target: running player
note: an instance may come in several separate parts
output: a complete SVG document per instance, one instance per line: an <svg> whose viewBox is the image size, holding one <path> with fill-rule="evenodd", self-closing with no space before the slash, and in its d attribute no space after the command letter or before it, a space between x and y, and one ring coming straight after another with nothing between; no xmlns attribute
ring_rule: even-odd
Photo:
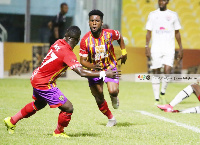
<svg viewBox="0 0 200 145"><path fill-rule="evenodd" d="M191 94L194 93L199 101L200 101L200 88L199 84L200 78L197 79L197 84L192 84L188 86L178 93L175 97L169 104L163 105L157 105L157 107L166 112L172 112L189 113L200 113L200 106L190 108L182 110L173 110L173 106L174 107L185 99L189 97L190 97Z"/></svg>
<svg viewBox="0 0 200 145"><path fill-rule="evenodd" d="M146 51L146 55L148 59L152 58L152 63L151 68L153 72L154 75L152 79L152 84L155 100L155 104L156 106L159 102L160 97L159 94L161 94L162 104L166 104L164 96L168 83L168 76L171 72L171 69L173 65L175 52L175 42L174 37L177 41L180 49L179 48L178 58L176 58L180 61L181 60L183 55L182 51L183 51L181 40L181 36L179 30L181 27L177 13L167 9L167 5L169 1L170 0L158 0L159 9L158 9L154 11L149 14L147 23L146 24L147 33L146 36L146 45L145 47ZM162 73L161 72L161 68L164 66L164 72L165 76L162 80L162 84L161 93L160 92L160 80L158 74ZM151 37L151 32L152 34L152 43L151 50L149 46L149 45Z"/></svg>
<svg viewBox="0 0 200 145"><path fill-rule="evenodd" d="M116 39L120 46L122 53L121 57L118 60L121 59L121 63L125 63L127 59L127 53L125 47L125 46L122 35L117 30L107 29L102 29L103 21L103 16L104 14L99 10L93 10L89 12L89 26L91 31L87 32L82 39L80 45L80 63L85 67L91 70L106 70L114 66L116 71L117 69L116 67L117 63L117 59L116 59L112 42ZM116 120L113 115L109 109L106 101L104 98L103 90L103 86L104 82L107 83L108 90L111 98L112 104L114 109L117 109L119 106L118 94L119 92L119 79L111 79L106 77L104 81L104 79L94 78L90 78L88 79L89 85L91 92L95 99L99 109L109 120L106 126L109 127L116 125Z"/></svg>
<svg viewBox="0 0 200 145"><path fill-rule="evenodd" d="M57 127L53 133L53 136L58 137L68 137L64 131L64 128L67 127L71 119L71 116L73 112L73 107L71 102L65 96L56 86L56 79L69 67L79 75L83 77L99 77L104 79L106 77L113 78L120 77L120 71L113 71L110 69L107 71L90 71L82 68L81 64L77 60L76 56L73 52L73 48L79 43L80 37L81 32L78 26L72 26L68 28L64 38L56 41L50 48L48 53L44 59L40 67L37 68L33 73L30 80L33 87L33 96L34 101L28 104L12 117L8 117L4 119L5 124L9 133L9 134L13 134L15 130L16 124L18 121L24 118L27 118L34 114L38 111L44 108L48 104L52 108L58 107L61 111L59 114Z"/></svg>

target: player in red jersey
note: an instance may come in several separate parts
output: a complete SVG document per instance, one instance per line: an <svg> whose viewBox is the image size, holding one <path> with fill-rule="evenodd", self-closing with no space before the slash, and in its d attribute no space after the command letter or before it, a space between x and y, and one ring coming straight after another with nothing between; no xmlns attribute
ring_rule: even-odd
<svg viewBox="0 0 200 145"><path fill-rule="evenodd" d="M117 64L117 60L114 52L114 48L112 42L117 39L118 44L119 44L122 51L122 56L118 59L121 59L121 63L125 63L127 59L127 55L122 35L117 30L107 29L102 29L103 20L103 16L104 14L99 10L92 10L89 14L89 26L91 31L85 34L81 41L80 46L80 63L85 67L91 70L106 70L114 66L116 71L117 70L116 66ZM103 90L103 86L104 82L107 83L108 90L111 98L112 104L114 109L117 109L119 105L118 95L119 91L119 79L115 79L107 78L106 76L105 80L97 78L88 79L89 84L91 92L95 99L100 111L105 115L107 116L109 120L106 126L111 127L115 125L116 125L116 120L109 109L106 101L104 98Z"/></svg>
<svg viewBox="0 0 200 145"><path fill-rule="evenodd" d="M33 87L33 96L32 96L35 101L28 104L23 108L16 114L14 116L5 118L4 121L8 131L11 134L13 134L16 126L16 123L23 118L27 118L34 114L38 111L44 108L48 103L51 108L55 108L58 107L61 111L58 117L58 122L57 127L53 133L53 136L58 137L68 137L64 132L64 127L67 127L71 119L71 116L73 112L73 105L56 86L56 79L69 67L79 75L83 77L89 77L87 78L98 77L103 78L108 77L113 78L120 77L120 71L113 71L111 68L107 71L96 71L96 72L85 69L83 69L81 64L77 60L76 56L73 52L73 48L79 43L80 37L81 32L78 26L70 26L67 31L64 38L56 41L50 48L48 53L44 59L40 67L37 68L33 73L30 80Z"/></svg>

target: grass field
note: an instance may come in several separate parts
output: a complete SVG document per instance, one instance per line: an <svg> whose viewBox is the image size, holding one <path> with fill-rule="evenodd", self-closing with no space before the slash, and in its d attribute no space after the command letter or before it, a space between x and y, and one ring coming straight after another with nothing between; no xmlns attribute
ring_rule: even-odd
<svg viewBox="0 0 200 145"><path fill-rule="evenodd" d="M99 111L94 99L90 92L87 81L74 81L58 80L57 85L60 89L73 104L74 110L70 124L65 130L71 138L67 139L63 138L55 138L51 136L57 124L57 120L59 109L50 109L49 106L38 112L33 116L27 119L24 119L18 122L15 134L11 135L8 134L4 125L3 119L8 116L12 116L28 103L32 101L32 88L29 79L0 79L0 145L49 145L67 144L108 145L123 145L136 144L140 145L173 144L200 144L200 133L194 129L200 130L200 126L199 122L200 118L199 114L166 113L159 110L154 104L154 100L151 83L120 82L120 91L119 95L120 101L120 107L118 110L114 110L111 104L106 85L104 87L105 97L111 110L118 122L117 126L111 128L105 127L108 119ZM189 84L184 83L174 83L169 84L166 96L168 102L171 101L178 92ZM191 97L185 100L174 109L181 109L200 105L199 103L193 94ZM190 129L184 128L187 127L191 127ZM137 111L145 111L142 113Z"/></svg>

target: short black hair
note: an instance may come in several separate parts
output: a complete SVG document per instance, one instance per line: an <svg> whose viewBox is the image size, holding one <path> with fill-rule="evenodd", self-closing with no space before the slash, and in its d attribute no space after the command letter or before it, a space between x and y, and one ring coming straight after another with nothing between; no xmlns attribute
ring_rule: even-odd
<svg viewBox="0 0 200 145"><path fill-rule="evenodd" d="M89 17L90 19L90 16L95 15L101 16L100 17L102 21L103 19L104 14L99 10L93 9L95 10L90 11L88 15L89 15Z"/></svg>
<svg viewBox="0 0 200 145"><path fill-rule="evenodd" d="M65 38L67 34L69 37L75 37L77 35L81 36L79 35L81 35L81 31L79 27L77 26L70 26L66 31Z"/></svg>
<svg viewBox="0 0 200 145"><path fill-rule="evenodd" d="M60 4L60 8L61 8L65 5L66 6L68 6L67 3L64 2Z"/></svg>

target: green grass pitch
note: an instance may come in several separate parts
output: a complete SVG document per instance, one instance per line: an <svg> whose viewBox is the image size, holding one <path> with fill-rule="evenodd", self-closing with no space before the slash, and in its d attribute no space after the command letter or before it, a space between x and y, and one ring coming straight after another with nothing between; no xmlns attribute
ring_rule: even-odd
<svg viewBox="0 0 200 145"><path fill-rule="evenodd" d="M109 128L105 126L107 122L107 118L99 111L94 99L90 92L87 81L77 81L57 80L57 86L73 104L74 110L71 122L65 131L71 138L68 139L64 138L54 138L52 134L57 124L59 109L50 109L48 105L45 108L29 118L19 121L16 128L15 134L11 135L8 134L4 125L3 119L8 116L12 116L28 103L32 101L32 88L29 79L0 79L0 144L3 145L56 145L60 144L91 145L127 145L131 144L145 145L150 144L154 145L159 144L200 144L200 133L195 132L194 129L187 129L182 126L142 114L137 110L143 111L175 121L187 125L195 127L200 129L200 114L191 114L169 113L161 112L154 104L154 98L151 83L120 82L120 91L119 95L120 103L120 107L116 110L112 108L106 85L104 85L104 93L110 109L117 120L118 123L116 127ZM187 83L170 83L167 90L166 97L168 103L172 100L178 92L188 85ZM200 105L194 94L191 97L185 100L173 109L181 109Z"/></svg>

